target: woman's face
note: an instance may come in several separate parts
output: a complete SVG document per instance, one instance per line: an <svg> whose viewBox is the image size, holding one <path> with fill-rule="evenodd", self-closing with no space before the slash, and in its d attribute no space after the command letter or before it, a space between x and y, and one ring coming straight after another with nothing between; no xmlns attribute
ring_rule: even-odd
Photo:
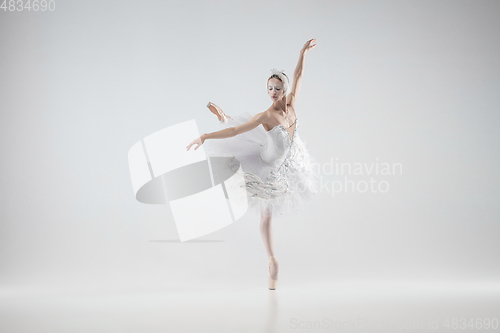
<svg viewBox="0 0 500 333"><path fill-rule="evenodd" d="M283 98L284 96L283 86L282 81L276 78L272 78L268 80L268 93L272 100L275 102Z"/></svg>

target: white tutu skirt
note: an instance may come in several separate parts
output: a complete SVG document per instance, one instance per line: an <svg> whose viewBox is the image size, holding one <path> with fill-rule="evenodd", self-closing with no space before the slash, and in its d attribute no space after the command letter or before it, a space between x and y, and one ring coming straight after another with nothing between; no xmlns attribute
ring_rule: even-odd
<svg viewBox="0 0 500 333"><path fill-rule="evenodd" d="M281 217L290 216L303 209L313 196L317 194L319 186L319 163L308 153L305 142L301 140L298 134L299 122L295 129L296 133L288 154L283 163L274 168L265 164L261 158L260 153L263 146L269 138L264 128L260 125L252 130L233 137L222 139L210 139L205 141L207 155L210 157L215 156L234 157L237 161L229 159L228 166L236 173L240 164L245 180L248 197L249 209L259 215L262 210L270 209L273 217ZM219 123L224 128L233 127L247 122L254 116L248 112L237 116L233 116L227 123Z"/></svg>

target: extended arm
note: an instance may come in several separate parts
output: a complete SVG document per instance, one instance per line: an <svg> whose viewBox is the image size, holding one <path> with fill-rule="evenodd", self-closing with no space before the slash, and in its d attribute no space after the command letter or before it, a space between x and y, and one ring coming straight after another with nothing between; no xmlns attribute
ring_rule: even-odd
<svg viewBox="0 0 500 333"><path fill-rule="evenodd" d="M223 130L218 131L201 135L203 141L207 139L220 139L224 138L233 137L239 134L244 133L253 129L262 124L263 117L263 113L260 113L253 116L247 123L239 125L234 127L230 127Z"/></svg>
<svg viewBox="0 0 500 333"><path fill-rule="evenodd" d="M315 47L318 44L313 44L317 39L312 39L307 41L303 47L300 52L299 59L293 75L293 82L290 94L287 97L287 103L295 107L295 102L297 99L300 88L302 78L304 70L305 59L305 55L307 51Z"/></svg>
<svg viewBox="0 0 500 333"><path fill-rule="evenodd" d="M233 137L239 134L244 133L253 129L265 121L265 116L264 112L262 112L253 116L247 123L232 127L227 128L219 131L208 133L203 134L198 138L193 141L186 147L188 151L192 145L197 144L197 146L193 149L197 149L208 139L221 139L226 138Z"/></svg>

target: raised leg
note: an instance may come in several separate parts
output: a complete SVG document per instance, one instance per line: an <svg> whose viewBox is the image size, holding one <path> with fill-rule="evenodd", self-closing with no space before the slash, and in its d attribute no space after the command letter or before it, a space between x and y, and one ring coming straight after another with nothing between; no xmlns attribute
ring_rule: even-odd
<svg viewBox="0 0 500 333"><path fill-rule="evenodd" d="M221 108L216 105L213 103L209 102L207 105L207 109L208 107L210 111L218 117L219 122L224 123L228 123L229 119L234 119L224 113Z"/></svg>

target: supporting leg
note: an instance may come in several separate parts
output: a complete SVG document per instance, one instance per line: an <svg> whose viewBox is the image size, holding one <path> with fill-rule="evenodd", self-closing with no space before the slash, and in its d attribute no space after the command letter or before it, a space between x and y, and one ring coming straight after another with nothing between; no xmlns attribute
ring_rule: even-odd
<svg viewBox="0 0 500 333"><path fill-rule="evenodd" d="M275 259L274 254L273 242L272 225L272 212L271 208L267 209L262 209L261 214L260 231L267 254L270 260L270 275L272 279L277 279L278 269L274 259Z"/></svg>

